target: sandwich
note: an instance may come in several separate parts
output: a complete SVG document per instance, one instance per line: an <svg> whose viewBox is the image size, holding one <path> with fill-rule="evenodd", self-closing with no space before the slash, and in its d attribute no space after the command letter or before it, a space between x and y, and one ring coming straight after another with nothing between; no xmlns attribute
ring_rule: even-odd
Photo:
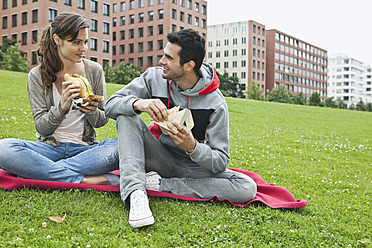
<svg viewBox="0 0 372 248"><path fill-rule="evenodd" d="M73 74L73 75L66 73L64 76L64 80L67 81L72 81L74 85L75 84L80 86L80 93L76 100L75 98L73 102L73 107L74 109L78 109L80 107L88 105L91 101L95 101L99 102L103 100L104 96L95 95L93 94L90 83L89 82L86 77L78 74Z"/></svg>
<svg viewBox="0 0 372 248"><path fill-rule="evenodd" d="M172 124L173 121L176 122L181 125L184 125L186 129L190 130L194 127L194 123L191 112L189 109L185 109L181 110L179 106L167 110L168 114L168 120L166 121L160 122L156 122L154 123L158 124L163 134L167 134L164 129L165 129L171 132L171 131L168 126L168 124Z"/></svg>

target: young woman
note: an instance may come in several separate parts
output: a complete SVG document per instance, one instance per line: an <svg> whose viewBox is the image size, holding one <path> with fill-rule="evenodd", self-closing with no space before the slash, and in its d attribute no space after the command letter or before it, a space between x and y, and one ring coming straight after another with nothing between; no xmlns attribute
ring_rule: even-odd
<svg viewBox="0 0 372 248"><path fill-rule="evenodd" d="M28 96L31 107L36 129L37 142L20 140L11 138L0 140L0 168L24 178L65 182L97 184L119 184L119 177L108 172L118 169L118 162L117 139L107 139L100 143L96 139L94 128L103 127L108 121L104 112L105 99L100 102L92 102L88 105L77 110L72 109L72 102L79 94L80 88L69 81L64 81L64 73L85 75L90 83L94 94L106 97L105 80L102 68L99 64L83 58L88 48L88 32L89 24L85 18L75 13L62 13L43 31L38 50L40 65L32 69L28 75L27 88Z"/></svg>

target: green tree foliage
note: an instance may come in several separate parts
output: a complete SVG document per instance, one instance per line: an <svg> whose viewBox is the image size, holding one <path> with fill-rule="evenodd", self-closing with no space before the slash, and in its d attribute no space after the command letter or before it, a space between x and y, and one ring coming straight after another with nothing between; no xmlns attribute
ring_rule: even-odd
<svg viewBox="0 0 372 248"><path fill-rule="evenodd" d="M17 41L15 39L11 39L5 38L3 40L3 45L0 45L0 61L2 61L3 60L2 55L2 53L6 52L10 47L17 44ZM24 55L24 52L21 52L22 55Z"/></svg>
<svg viewBox="0 0 372 248"><path fill-rule="evenodd" d="M363 111L367 111L367 107L364 103L362 99L357 103L356 108L356 110Z"/></svg>
<svg viewBox="0 0 372 248"><path fill-rule="evenodd" d="M314 92L309 99L309 105L312 106L321 106L321 98L319 93L318 92Z"/></svg>
<svg viewBox="0 0 372 248"><path fill-rule="evenodd" d="M262 94L264 90L260 89L259 85L257 85L253 80L252 82L248 88L247 93L249 99L258 100L263 100L264 98Z"/></svg>
<svg viewBox="0 0 372 248"><path fill-rule="evenodd" d="M118 67L113 68L109 66L105 67L105 78L107 83L124 84L126 84L125 85L129 83L135 78L139 77L141 74L141 70L130 63L126 64L123 62L121 62Z"/></svg>
<svg viewBox="0 0 372 248"><path fill-rule="evenodd" d="M224 96L233 97L244 97L243 90L245 89L239 84L239 80L237 77L229 76L227 72L226 72L222 75L216 71L216 73L220 81L220 85L219 88L223 94Z"/></svg>
<svg viewBox="0 0 372 248"><path fill-rule="evenodd" d="M330 98L326 98L325 101L325 107L336 108L337 108L337 105L335 99L334 101L334 97L328 97Z"/></svg>
<svg viewBox="0 0 372 248"><path fill-rule="evenodd" d="M305 97L301 91L300 94L299 92L296 96L295 94L293 98L293 103L296 104L301 105L305 105L307 104L307 100L306 95Z"/></svg>
<svg viewBox="0 0 372 248"><path fill-rule="evenodd" d="M278 102L285 103L293 103L293 95L284 88L284 86L280 85L279 87L272 90L269 95L267 99L268 99L268 101Z"/></svg>
<svg viewBox="0 0 372 248"><path fill-rule="evenodd" d="M30 68L29 63L21 54L18 43L16 43L16 44L9 47L10 48L4 51L6 52L0 51L0 52L2 59L0 63L0 67L6 70L13 71L24 72L28 72Z"/></svg>
<svg viewBox="0 0 372 248"><path fill-rule="evenodd" d="M343 109L347 109L347 105L343 100L339 100L337 104L338 106L338 108Z"/></svg>
<svg viewBox="0 0 372 248"><path fill-rule="evenodd" d="M369 103L365 106L367 107L367 111L372 112L372 103Z"/></svg>

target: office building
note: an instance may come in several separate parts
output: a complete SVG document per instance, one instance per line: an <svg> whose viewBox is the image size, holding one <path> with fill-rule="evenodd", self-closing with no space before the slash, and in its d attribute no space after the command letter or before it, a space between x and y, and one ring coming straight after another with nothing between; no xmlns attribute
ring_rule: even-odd
<svg viewBox="0 0 372 248"><path fill-rule="evenodd" d="M349 107L353 104L354 108L361 99L365 103L372 103L372 71L371 73L372 67L356 59L350 57L344 54L336 54L329 57L328 76L328 97L334 97L335 100L343 100Z"/></svg>
<svg viewBox="0 0 372 248"><path fill-rule="evenodd" d="M211 64L219 73L223 74L226 72L230 76L237 77L242 87L247 88L250 84L253 81L259 85L262 90L265 90L265 57L266 45L265 26L257 22L251 20L249 21L235 22L208 26L207 41L207 62Z"/></svg>
<svg viewBox="0 0 372 248"><path fill-rule="evenodd" d="M65 11L78 13L86 17L90 23L89 40L89 48L86 54L86 58L96 61L104 67L108 65L115 66L122 61L133 64L144 69L158 63L167 40L166 37L167 33L185 28L193 28L202 35L206 36L207 4L206 0L120 0L105 1L95 0L1 0L1 14L2 22L0 32L2 45L5 38L20 40L20 50L26 52L26 56L33 66L38 64L36 52L38 43L43 29L53 21L54 17Z"/></svg>
<svg viewBox="0 0 372 248"><path fill-rule="evenodd" d="M327 65L328 67L327 51L309 43L274 29L272 30L267 30L266 35L267 44L266 49L266 94L269 94L274 88L278 88L281 84L285 89L295 95L301 92L307 97L311 96L314 92L318 92L323 100L327 97Z"/></svg>

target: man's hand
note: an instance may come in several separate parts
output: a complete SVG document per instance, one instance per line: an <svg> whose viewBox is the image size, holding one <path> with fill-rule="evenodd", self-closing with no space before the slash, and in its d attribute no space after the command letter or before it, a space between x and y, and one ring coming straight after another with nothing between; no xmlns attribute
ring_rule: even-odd
<svg viewBox="0 0 372 248"><path fill-rule="evenodd" d="M86 113L90 112L94 110L98 107L98 102L93 100L93 101L90 102L87 106L81 107L80 106L80 111L84 113Z"/></svg>
<svg viewBox="0 0 372 248"><path fill-rule="evenodd" d="M174 125L168 124L168 128L172 131L171 132L165 129L164 129L167 133L172 139L175 143L178 146L182 149L190 153L195 149L196 143L192 133L182 125L179 124L175 122L171 122Z"/></svg>
<svg viewBox="0 0 372 248"><path fill-rule="evenodd" d="M133 103L133 108L135 111L139 111L148 113L154 121L161 122L167 120L168 115L167 108L160 99L139 99Z"/></svg>
<svg viewBox="0 0 372 248"><path fill-rule="evenodd" d="M62 82L62 91L60 105L62 111L65 115L70 109L71 105L73 99L79 96L80 92L80 86L72 83L72 81L66 81Z"/></svg>

